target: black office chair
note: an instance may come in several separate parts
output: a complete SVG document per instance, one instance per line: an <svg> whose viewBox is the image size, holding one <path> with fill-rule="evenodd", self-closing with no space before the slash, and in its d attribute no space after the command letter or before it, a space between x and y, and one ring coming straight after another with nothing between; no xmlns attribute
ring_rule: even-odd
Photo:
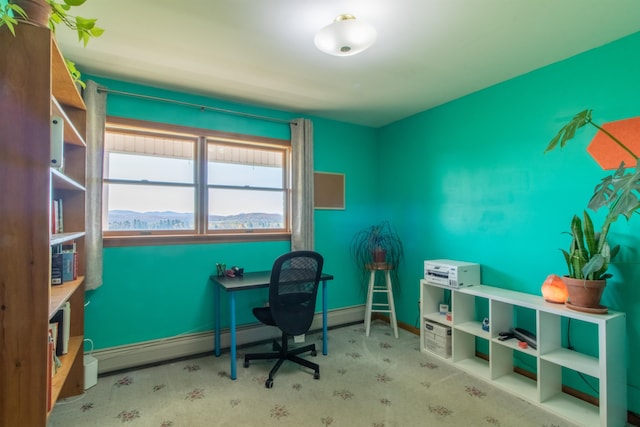
<svg viewBox="0 0 640 427"><path fill-rule="evenodd" d="M312 356L318 355L314 344L289 350L288 341L290 337L307 333L312 323L315 311L316 298L323 265L323 257L318 253L311 251L295 251L280 256L274 263L271 275L269 291L269 306L254 308L253 313L258 320L265 324L278 327L282 332L281 343L274 339L272 349L276 352L268 353L245 354L244 367L248 367L251 360L265 360L278 359L265 383L265 387L273 388L273 377L284 361L289 360L314 370L314 379L320 379L319 365L297 356L310 351Z"/></svg>

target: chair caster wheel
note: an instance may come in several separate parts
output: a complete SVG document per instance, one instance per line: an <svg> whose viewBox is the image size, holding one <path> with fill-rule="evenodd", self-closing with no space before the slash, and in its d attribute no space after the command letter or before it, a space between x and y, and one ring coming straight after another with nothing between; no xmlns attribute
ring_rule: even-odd
<svg viewBox="0 0 640 427"><path fill-rule="evenodd" d="M318 380L319 378L320 380L320 374L319 372L315 372L314 375L314 379Z"/></svg>
<svg viewBox="0 0 640 427"><path fill-rule="evenodd" d="M314 348L314 350L312 350L310 354L311 354L311 356L315 357L317 356L317 352Z"/></svg>
<svg viewBox="0 0 640 427"><path fill-rule="evenodd" d="M273 386L273 379L270 378L266 380L265 385L266 388L271 389Z"/></svg>
<svg viewBox="0 0 640 427"><path fill-rule="evenodd" d="M245 368L248 368L250 364L248 360L247 362L246 359L243 364L244 369Z"/></svg>

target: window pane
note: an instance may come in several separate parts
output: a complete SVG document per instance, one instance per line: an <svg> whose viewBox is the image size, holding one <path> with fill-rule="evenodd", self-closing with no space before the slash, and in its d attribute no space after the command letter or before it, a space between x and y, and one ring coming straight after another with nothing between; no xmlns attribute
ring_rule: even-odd
<svg viewBox="0 0 640 427"><path fill-rule="evenodd" d="M195 142L191 140L172 139L153 136L144 136L133 134L106 133L105 138L106 149L104 178L113 179L122 179L139 181L143 180L182 183L194 183L194 152Z"/></svg>
<svg viewBox="0 0 640 427"><path fill-rule="evenodd" d="M195 192L193 188L187 187L150 186L138 185L108 184L104 183L104 195L108 209L103 226L108 231L137 230L195 230L194 196Z"/></svg>
<svg viewBox="0 0 640 427"><path fill-rule="evenodd" d="M251 186L256 187L283 188L283 166L284 150L271 150L258 148L234 147L222 144L208 143L208 174L207 181L209 185Z"/></svg>
<svg viewBox="0 0 640 427"><path fill-rule="evenodd" d="M208 230L261 229L284 229L284 192L248 190L209 189L208 195L209 199L209 207Z"/></svg>

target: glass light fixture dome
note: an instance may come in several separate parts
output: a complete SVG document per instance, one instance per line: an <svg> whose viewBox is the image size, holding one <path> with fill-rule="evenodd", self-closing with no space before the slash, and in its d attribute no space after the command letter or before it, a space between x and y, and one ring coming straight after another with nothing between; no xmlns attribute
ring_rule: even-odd
<svg viewBox="0 0 640 427"><path fill-rule="evenodd" d="M377 33L374 27L370 24L356 20L355 16L347 14L342 14L335 18L334 22L324 27L317 32L314 39L315 44L318 49L328 54L339 56L347 56L354 55L363 51L370 47L375 41L377 37Z"/></svg>

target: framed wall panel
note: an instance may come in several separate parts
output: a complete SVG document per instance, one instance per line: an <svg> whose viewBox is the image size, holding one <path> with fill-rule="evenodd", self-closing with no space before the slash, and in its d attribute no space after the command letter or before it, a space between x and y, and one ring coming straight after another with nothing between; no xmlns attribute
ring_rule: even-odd
<svg viewBox="0 0 640 427"><path fill-rule="evenodd" d="M345 174L334 173L316 172L314 174L314 205L315 209L345 209Z"/></svg>

